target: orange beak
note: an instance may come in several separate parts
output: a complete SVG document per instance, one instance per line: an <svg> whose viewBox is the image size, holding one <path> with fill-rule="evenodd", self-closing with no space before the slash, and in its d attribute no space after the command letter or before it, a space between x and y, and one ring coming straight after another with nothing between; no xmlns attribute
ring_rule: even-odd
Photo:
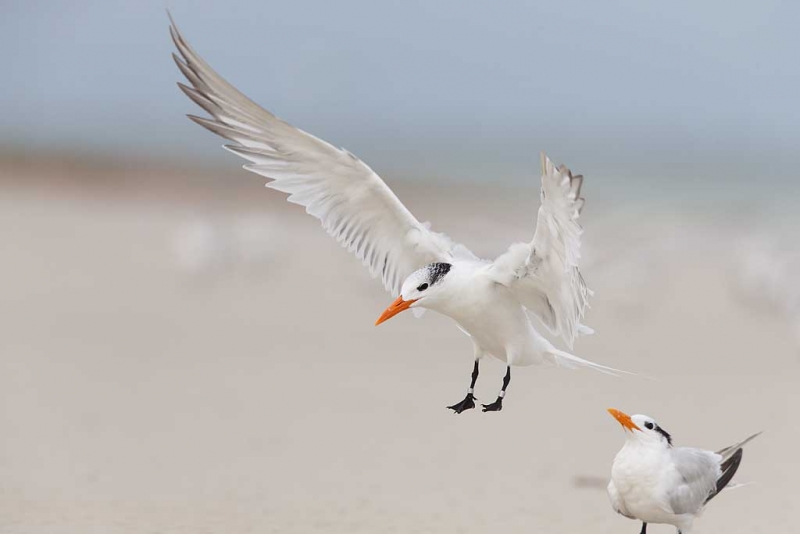
<svg viewBox="0 0 800 534"><path fill-rule="evenodd" d="M409 308L417 299L406 301L402 299L402 296L399 296L382 314L378 319L375 324L376 326L384 322L392 317Z"/></svg>
<svg viewBox="0 0 800 534"><path fill-rule="evenodd" d="M630 431L637 430L642 431L632 420L630 416L618 410L609 407L608 411L625 429Z"/></svg>

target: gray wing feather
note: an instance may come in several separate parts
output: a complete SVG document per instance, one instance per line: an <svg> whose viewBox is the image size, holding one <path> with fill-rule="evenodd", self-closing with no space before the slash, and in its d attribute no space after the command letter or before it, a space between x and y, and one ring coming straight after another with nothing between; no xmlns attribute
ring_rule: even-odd
<svg viewBox="0 0 800 534"><path fill-rule="evenodd" d="M716 452L722 457L724 461L728 460L737 450L742 448L748 443L760 435L763 432L758 432L740 441L733 445L724 448Z"/></svg>
<svg viewBox="0 0 800 534"><path fill-rule="evenodd" d="M674 466L680 477L676 486L669 492L668 499L670 506L675 514L696 513L701 509L710 494L716 490L716 483L721 474L721 457L713 452L690 448L676 448L672 450Z"/></svg>

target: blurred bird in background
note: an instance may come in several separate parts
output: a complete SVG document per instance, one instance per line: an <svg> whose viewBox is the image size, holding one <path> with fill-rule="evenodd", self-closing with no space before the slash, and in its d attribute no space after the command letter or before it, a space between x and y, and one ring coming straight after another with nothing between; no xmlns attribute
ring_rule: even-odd
<svg viewBox="0 0 800 534"><path fill-rule="evenodd" d="M796 232L784 232L777 227L770 230L746 236L735 250L733 261L736 266L733 282L733 290L750 310L760 310L782 320L792 331L798 353L800 353L800 279L797 275L800 270L800 250Z"/></svg>
<svg viewBox="0 0 800 534"><path fill-rule="evenodd" d="M261 214L243 214L230 217L212 216L191 218L177 225L171 237L171 247L177 270L190 277L220 276L233 271L268 272L269 264L279 257L280 237L275 230L277 223L272 216Z"/></svg>

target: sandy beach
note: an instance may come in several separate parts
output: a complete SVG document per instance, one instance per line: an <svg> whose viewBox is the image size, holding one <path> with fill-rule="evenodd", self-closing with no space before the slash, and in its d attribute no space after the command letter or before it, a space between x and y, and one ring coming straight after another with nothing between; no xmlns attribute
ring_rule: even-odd
<svg viewBox="0 0 800 534"><path fill-rule="evenodd" d="M392 298L302 210L235 166L224 176L183 171L89 169L9 164L0 166L0 240L3 263L0 308L0 532L19 534L150 533L173 534L303 533L559 533L638 532L639 525L612 513L604 489L612 459L624 440L620 427L605 411L609 407L651 415L681 444L718 449L757 431L765 433L747 448L737 480L751 485L720 495L696 524L696 533L792 532L798 503L800 359L792 318L770 306L755 306L738 291L738 244L757 216L733 208L687 210L667 201L621 206L587 179L584 274L595 295L587 322L597 333L576 342L575 354L643 376L616 378L585 370L523 368L515 371L503 412L454 415L444 407L462 398L472 369L470 341L447 319L430 312L419 320L405 314L377 328L372 324ZM487 258L502 252L511 242L532 237L538 194L534 181L499 188L464 187L447 196L447 186L398 181L395 190L415 214ZM494 398L505 370L498 361L485 362L475 395L482 401ZM654 525L649 532L672 533L672 527Z"/></svg>

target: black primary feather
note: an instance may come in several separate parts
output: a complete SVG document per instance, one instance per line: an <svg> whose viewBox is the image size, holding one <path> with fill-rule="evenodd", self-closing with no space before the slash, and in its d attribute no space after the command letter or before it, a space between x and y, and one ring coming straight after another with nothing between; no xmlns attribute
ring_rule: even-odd
<svg viewBox="0 0 800 534"><path fill-rule="evenodd" d="M721 464L722 475L717 480L715 489L707 498L704 504L709 502L713 498L723 489L729 484L739 467L743 454L743 449L740 448L728 459Z"/></svg>

